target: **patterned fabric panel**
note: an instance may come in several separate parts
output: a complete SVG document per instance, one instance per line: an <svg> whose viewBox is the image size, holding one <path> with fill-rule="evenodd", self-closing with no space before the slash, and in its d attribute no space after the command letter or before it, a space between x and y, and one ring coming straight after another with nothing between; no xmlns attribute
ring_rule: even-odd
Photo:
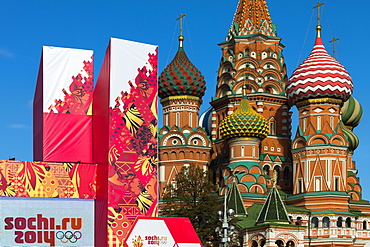
<svg viewBox="0 0 370 247"><path fill-rule="evenodd" d="M52 163L42 162L18 161L0 160L0 196L21 197L37 197L60 198L70 198L91 199L95 199L96 193L96 165L90 164L68 163Z"/></svg>

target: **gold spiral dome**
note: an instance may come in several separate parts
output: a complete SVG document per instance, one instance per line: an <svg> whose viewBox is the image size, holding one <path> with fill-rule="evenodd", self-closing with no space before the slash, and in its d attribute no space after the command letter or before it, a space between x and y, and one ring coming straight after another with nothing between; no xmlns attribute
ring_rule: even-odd
<svg viewBox="0 0 370 247"><path fill-rule="evenodd" d="M242 99L239 107L229 116L222 120L219 127L221 136L223 139L227 139L241 137L256 137L262 139L268 136L269 130L268 121L260 114L255 111L250 105L246 96L244 95Z"/></svg>

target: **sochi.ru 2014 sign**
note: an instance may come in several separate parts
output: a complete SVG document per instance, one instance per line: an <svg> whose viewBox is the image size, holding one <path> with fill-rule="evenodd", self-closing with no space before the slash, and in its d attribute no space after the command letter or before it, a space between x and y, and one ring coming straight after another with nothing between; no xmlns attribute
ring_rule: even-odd
<svg viewBox="0 0 370 247"><path fill-rule="evenodd" d="M94 246L94 200L70 199L20 198L8 198L0 198L0 246L4 247L23 246L41 246L45 247L52 246L82 246L86 247L90 246Z"/></svg>

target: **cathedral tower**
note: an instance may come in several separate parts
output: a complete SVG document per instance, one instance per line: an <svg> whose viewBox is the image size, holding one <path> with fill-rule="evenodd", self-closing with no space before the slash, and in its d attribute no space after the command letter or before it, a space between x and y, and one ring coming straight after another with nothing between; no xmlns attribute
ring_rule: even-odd
<svg viewBox="0 0 370 247"><path fill-rule="evenodd" d="M229 145L234 145L222 138L220 123L229 116L241 106L243 86L245 84L250 107L260 115L264 117L267 121L269 131L267 137L255 144L256 153L255 161L259 163L257 170L259 174L266 175L263 187L258 179L250 180L242 192L254 194L267 193L267 189L272 187L271 179L274 169L278 174L277 188L292 190L291 178L292 170L290 155L291 115L285 94L285 88L287 81L286 68L282 52L284 47L281 43L281 39L277 34L276 27L272 22L265 0L240 0L225 42L220 43L222 54L218 75L216 90L216 94L211 103L212 107L212 127L211 136L213 144L213 160L211 167L220 186L225 184L222 177L226 175L225 169L231 161L231 155ZM249 161L246 152L239 161ZM265 188L262 190L255 190L256 186Z"/></svg>
<svg viewBox="0 0 370 247"><path fill-rule="evenodd" d="M207 171L210 155L211 144L206 132L198 123L199 119L199 110L206 87L204 78L200 71L192 64L185 53L183 44L184 38L182 34L182 18L186 15L180 15L180 28L179 45L178 50L174 58L161 74L159 78L159 92L160 102L163 108L163 119L164 127L160 128L159 135L160 142L159 149L159 172L160 194L161 196L166 186L171 184L175 186L176 182L174 179L177 173L185 166L196 165Z"/></svg>

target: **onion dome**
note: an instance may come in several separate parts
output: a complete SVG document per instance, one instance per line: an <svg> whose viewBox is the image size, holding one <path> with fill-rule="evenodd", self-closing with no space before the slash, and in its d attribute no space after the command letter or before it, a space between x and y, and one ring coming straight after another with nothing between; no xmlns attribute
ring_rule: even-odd
<svg viewBox="0 0 370 247"><path fill-rule="evenodd" d="M199 126L203 127L206 131L208 135L211 135L212 127L212 112L214 111L213 107L209 107L204 113L202 113L199 119Z"/></svg>
<svg viewBox="0 0 370 247"><path fill-rule="evenodd" d="M351 130L359 124L362 118L363 112L361 104L353 97L351 96L343 105L341 109L341 114L342 120L345 126Z"/></svg>
<svg viewBox="0 0 370 247"><path fill-rule="evenodd" d="M288 82L286 89L288 99L292 105L293 105L300 101L316 98L332 98L346 101L351 95L353 91L353 86L351 78L349 74L343 66L328 54L322 42L320 35L321 26L318 26L318 33L314 47L307 59L303 61L293 73Z"/></svg>
<svg viewBox="0 0 370 247"><path fill-rule="evenodd" d="M227 139L241 137L255 137L263 139L267 136L269 132L268 121L261 115L254 110L250 105L246 96L244 95L242 99L239 107L230 115L221 121L219 128L220 128L220 133L223 139Z"/></svg>
<svg viewBox="0 0 370 247"><path fill-rule="evenodd" d="M183 42L184 38L181 34L179 38L180 45L178 50L174 58L168 66L164 70L159 78L159 97L163 99L170 96L175 96L184 95L195 96L201 98L204 96L206 90L204 77L201 73L191 62L188 58L183 48Z"/></svg>
<svg viewBox="0 0 370 247"><path fill-rule="evenodd" d="M341 120L340 125L344 135L347 137L349 145L349 149L353 151L358 147L359 143L359 139L357 135L345 126L343 122Z"/></svg>

